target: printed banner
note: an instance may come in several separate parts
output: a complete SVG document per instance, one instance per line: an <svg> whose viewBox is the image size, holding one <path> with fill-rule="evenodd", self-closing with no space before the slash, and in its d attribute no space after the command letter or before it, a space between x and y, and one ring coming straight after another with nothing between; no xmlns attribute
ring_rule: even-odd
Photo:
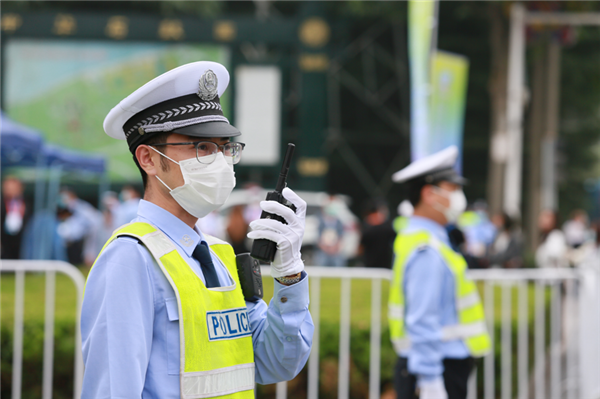
<svg viewBox="0 0 600 399"><path fill-rule="evenodd" d="M429 154L427 146L428 140L428 113L430 86L429 82L430 74L430 60L433 47L436 6L436 1L424 0L410 0L409 5L409 29L408 33L411 92L411 157L413 161L423 157Z"/></svg>
<svg viewBox="0 0 600 399"><path fill-rule="evenodd" d="M207 60L219 62L229 68L229 50L225 46L160 43L150 43L55 40L12 39L6 46L5 66L4 109L12 119L42 132L46 141L62 147L104 155L107 159L110 180L127 181L139 180L140 176L125 142L111 138L104 133L103 120L110 110L128 95L158 75L183 64L199 60ZM225 115L231 117L227 91L221 101Z"/></svg>
<svg viewBox="0 0 600 399"><path fill-rule="evenodd" d="M459 150L459 158L456 166L459 174L462 170L462 144L469 63L467 58L463 56L446 52L436 51L432 59L431 68L431 84L432 90L429 105L429 132L425 149L428 154L434 153L455 144Z"/></svg>

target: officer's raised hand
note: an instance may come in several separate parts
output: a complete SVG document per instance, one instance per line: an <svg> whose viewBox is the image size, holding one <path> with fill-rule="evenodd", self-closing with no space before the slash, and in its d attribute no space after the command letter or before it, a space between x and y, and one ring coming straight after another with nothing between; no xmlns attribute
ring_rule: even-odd
<svg viewBox="0 0 600 399"><path fill-rule="evenodd" d="M281 222L274 219L259 219L250 223L250 228L253 230L247 234L250 239L264 239L272 241L277 244L277 250L271 266L271 275L275 278L280 278L279 281L286 284L287 278L300 280L300 274L304 269L304 265L300 254L300 250L305 227L306 206L306 202L290 189L286 187L282 192L283 196L289 201L294 204L296 208L296 212L282 204L275 201L261 201L260 206L263 211L281 216L285 220L287 224Z"/></svg>

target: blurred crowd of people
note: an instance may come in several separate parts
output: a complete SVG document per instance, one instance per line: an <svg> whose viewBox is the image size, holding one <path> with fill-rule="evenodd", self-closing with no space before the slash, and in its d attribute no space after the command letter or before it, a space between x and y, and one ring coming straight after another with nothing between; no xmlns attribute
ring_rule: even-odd
<svg viewBox="0 0 600 399"><path fill-rule="evenodd" d="M303 252L306 257L307 264L337 267L354 266L391 268L393 261L393 243L412 213L412 206L406 200L397 207L397 216L392 217L384 200L374 199L365 202L361 221L350 211L346 199L338 195L328 195L322 203L309 205ZM91 265L104 244L116 228L136 218L141 192L133 185L124 185L119 193L110 190L103 194L99 210L80 198L71 187L62 187L55 213L49 221L53 224L55 248L52 258L66 260L75 265ZM519 268L525 265L525 240L519 223L504 213L489 214L485 202L478 200L463 213L456 224L447 227L450 240L455 250L463 254L471 268ZM581 209L573 211L568 220L561 224L557 212L546 210L539 214L540 243L534 253L535 265L539 267L567 267L579 264L600 246L600 223L590 223L587 213ZM7 176L2 180L1 237L1 259L32 258L32 230L39 228L41 221L36 222L32 204L25 198L23 184L17 177ZM246 236L250 222L260 217L259 202L264 199L264 190L253 183L244 187L243 200L222 212L216 211L198 221L199 228L204 232L230 242L236 253L250 252L251 243Z"/></svg>
<svg viewBox="0 0 600 399"><path fill-rule="evenodd" d="M124 186L119 193L108 191L103 194L99 209L79 197L74 189L70 187L61 188L55 207L56 211L49 214L47 208L34 213L33 203L25 198L23 182L13 176L6 176L2 182L1 235L0 253L2 259L35 259L39 257L40 237L51 242L49 252L45 253L45 258L65 260L72 264L91 266L104 244L116 228L129 222L136 217L138 204L141 196L138 189L130 185ZM40 236L39 230L49 230L50 237Z"/></svg>

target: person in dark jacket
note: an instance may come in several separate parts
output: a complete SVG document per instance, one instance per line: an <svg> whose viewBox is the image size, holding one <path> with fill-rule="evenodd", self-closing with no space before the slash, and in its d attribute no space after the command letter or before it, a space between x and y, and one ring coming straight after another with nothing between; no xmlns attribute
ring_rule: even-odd
<svg viewBox="0 0 600 399"><path fill-rule="evenodd" d="M387 207L383 201L377 200L371 200L366 204L364 216L364 222L362 228L362 235L360 243L359 252L363 256L365 267L392 268L393 252L393 245L396 235L392 222L389 218Z"/></svg>
<svg viewBox="0 0 600 399"><path fill-rule="evenodd" d="M23 194L24 191L22 182L17 178L13 176L8 176L3 180L2 185L1 227L1 242L0 251L2 259L19 259L20 255L23 232L31 213L31 208L24 199Z"/></svg>
<svg viewBox="0 0 600 399"><path fill-rule="evenodd" d="M487 257L487 262L491 267L498 266L505 268L520 268L523 264L523 238L520 230L514 221L505 213L500 213L492 216L492 221L497 229L497 234L493 242L488 251Z"/></svg>

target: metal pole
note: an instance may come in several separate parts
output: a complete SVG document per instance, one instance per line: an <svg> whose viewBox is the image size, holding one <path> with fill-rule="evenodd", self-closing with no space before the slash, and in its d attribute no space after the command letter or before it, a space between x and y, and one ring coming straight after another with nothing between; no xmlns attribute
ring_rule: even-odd
<svg viewBox="0 0 600 399"><path fill-rule="evenodd" d="M511 307L511 294L512 288L510 282L504 282L502 289L502 321L501 340L502 344L501 365L501 374L502 378L501 389L501 395L502 399L512 399L512 367L511 363L512 351L512 342L511 338L512 330Z"/></svg>
<svg viewBox="0 0 600 399"><path fill-rule="evenodd" d="M21 270L16 271L15 286L15 305L14 322L13 345L13 364L12 387L12 399L21 399L22 375L23 337L24 295L25 272Z"/></svg>
<svg viewBox="0 0 600 399"><path fill-rule="evenodd" d="M350 350L350 312L351 290L351 280L347 277L343 277L341 280L341 294L340 329L339 354L338 371L338 399L349 399L349 394Z"/></svg>
<svg viewBox="0 0 600 399"><path fill-rule="evenodd" d="M475 366L472 371L470 376L468 380L467 397L467 399L476 399L477 397L477 366Z"/></svg>
<svg viewBox="0 0 600 399"><path fill-rule="evenodd" d="M575 399L577 396L577 380L575 371L577 363L577 345L578 341L577 336L577 331L578 327L576 323L577 319L575 297L575 289L576 283L573 281L565 281L565 293L566 309L565 322L567 329L565 332L566 334L567 351L566 356L566 393L565 397L568 399Z"/></svg>
<svg viewBox="0 0 600 399"><path fill-rule="evenodd" d="M523 99L525 44L524 32L526 11L523 5L519 3L514 3L511 9L511 19L509 53L507 103L507 122L509 149L510 149L506 166L504 198L504 209L511 217L519 217L521 213L522 151L522 133Z"/></svg>
<svg viewBox="0 0 600 399"><path fill-rule="evenodd" d="M529 169L527 186L528 196L528 220L526 232L527 236L526 242L529 250L533 251L539 246L539 240L538 219L540 212L541 198L542 176L544 168L542 164L543 157L542 150L542 140L544 133L546 82L545 76L547 71L547 61L545 55L543 46L538 46L534 52L533 70L531 83L532 100L529 109L528 137L529 135L529 153L527 159Z"/></svg>
<svg viewBox="0 0 600 399"><path fill-rule="evenodd" d="M381 279L372 279L371 306L370 356L369 394L369 399L379 399L380 395L380 359L381 337Z"/></svg>
<svg viewBox="0 0 600 399"><path fill-rule="evenodd" d="M535 287L535 339L535 364L534 368L535 386L535 398L545 398L545 371L546 367L545 360L545 286L543 282L537 280Z"/></svg>
<svg viewBox="0 0 600 399"><path fill-rule="evenodd" d="M558 209L558 199L556 183L555 162L556 141L558 136L559 112L561 51L560 44L555 40L550 39L547 48L547 64L545 114L545 131L542 155L542 187L541 191L542 195L542 207L546 209Z"/></svg>
<svg viewBox="0 0 600 399"><path fill-rule="evenodd" d="M52 397L53 368L54 340L54 320L56 281L56 274L53 270L46 272L45 312L44 341L43 375L43 383L42 385L43 399L51 399Z"/></svg>
<svg viewBox="0 0 600 399"><path fill-rule="evenodd" d="M485 313L488 326L488 331L490 336L491 344L490 353L484 357L484 399L495 399L495 387L494 356L495 349L494 340L494 285L490 282L486 282L484 288Z"/></svg>
<svg viewBox="0 0 600 399"><path fill-rule="evenodd" d="M313 320L314 328L313 340L308 367L308 398L313 399L318 399L319 373L319 359L320 307L320 287L321 277L310 277L310 289L311 293L310 298L310 312Z"/></svg>
<svg viewBox="0 0 600 399"><path fill-rule="evenodd" d="M283 381L276 384L276 399L286 399L287 397L287 381Z"/></svg>
<svg viewBox="0 0 600 399"><path fill-rule="evenodd" d="M518 395L519 399L527 399L529 396L528 390L529 386L528 355L529 351L528 346L528 308L529 304L528 295L528 284L525 280L524 282L519 283L519 291L518 330Z"/></svg>
<svg viewBox="0 0 600 399"><path fill-rule="evenodd" d="M550 313L551 317L550 324L550 380L551 378L550 390L552 397L562 397L561 364L562 343L561 336L562 326L561 317L562 297L560 291L561 282L557 282L552 285L551 292L551 304Z"/></svg>

